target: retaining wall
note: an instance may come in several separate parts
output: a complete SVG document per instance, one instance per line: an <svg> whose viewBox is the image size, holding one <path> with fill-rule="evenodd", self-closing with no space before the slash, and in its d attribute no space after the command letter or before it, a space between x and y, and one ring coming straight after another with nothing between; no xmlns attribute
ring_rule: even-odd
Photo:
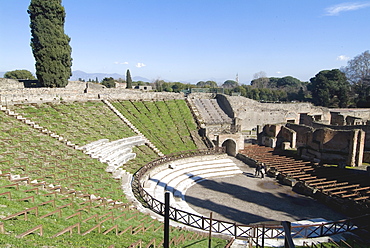
<svg viewBox="0 0 370 248"><path fill-rule="evenodd" d="M139 90L116 88L104 88L99 84L79 82L71 82L64 88L47 88L43 87L39 88L25 88L24 83L17 80L9 79L0 79L0 104L5 105L21 104L26 103L34 103L53 102L68 101L66 102L108 99L143 100L161 100L180 99L184 99L184 93L160 92L150 92Z"/></svg>

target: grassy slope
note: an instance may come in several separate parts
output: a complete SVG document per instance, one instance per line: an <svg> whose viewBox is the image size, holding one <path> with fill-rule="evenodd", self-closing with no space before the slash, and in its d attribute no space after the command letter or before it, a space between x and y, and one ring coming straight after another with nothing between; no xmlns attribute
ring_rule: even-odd
<svg viewBox="0 0 370 248"><path fill-rule="evenodd" d="M107 247L113 244L117 247L125 247L134 242L141 239L146 243L155 238L161 241L162 235L160 229L162 224L134 210L128 210L124 207L110 210L108 206L98 206L101 202L92 202L93 208L81 210L81 220L76 216L67 220L66 217L76 212L80 208L89 204L81 197L61 199L66 196L56 195L42 196L46 193L40 188L37 195L35 186L24 185L19 188L2 186L12 184L2 176L0 183L0 193L10 192L12 199L8 199L8 195L0 195L0 214L2 218L31 207L38 206L39 214L37 218L34 213L28 214L29 220L25 221L23 215L9 220L3 220L7 235L0 235L0 245L10 244L14 247L39 247L43 245L52 245L58 247ZM90 194L123 202L127 201L120 188L120 183L110 178L108 174L104 172L105 165L81 152L68 147L52 138L43 134L12 118L0 113L0 124L1 128L0 137L0 166L2 173L10 172L14 175L18 174L46 182L46 184L60 185L71 190L79 191L83 194ZM107 112L105 106L98 103L78 103L56 106L52 105L32 106L18 106L15 111L25 113L30 118L37 122L43 120L40 124L64 136L69 135L69 140L81 145L94 140L108 137L112 139L131 136L132 132ZM110 212L115 217L122 216L113 222L109 221L103 223L102 232L116 224L120 232L129 226L137 227L142 224L147 228L151 228L146 232L133 235L127 233L117 237L113 232L106 235L98 234L96 230L86 236L65 234L56 238L50 238L54 234L75 223L81 222L81 232L84 232L106 218L102 217L98 220L92 219L85 222L80 221L94 215L103 216ZM135 149L138 154L137 159L128 163L125 167L132 172L157 156L146 145ZM44 237L32 234L20 239L14 237L39 224L43 225ZM207 247L206 239L198 238L191 239L179 246L198 247ZM69 203L73 206L62 207L61 216L57 213L43 219L39 217L56 210L60 207ZM187 232L173 229L170 236L193 235ZM55 208L51 203L40 205L38 204L55 199ZM85 130L94 130L91 134ZM217 240L215 244L225 241ZM32 196L25 200L18 200ZM106 116L115 120L109 120ZM69 133L69 129L75 129Z"/></svg>
<svg viewBox="0 0 370 248"><path fill-rule="evenodd" d="M197 148L195 144L191 138L190 131L196 130L196 125L188 108L184 100L170 100L166 101L146 101L142 102L120 101L113 102L113 105L127 118L150 140L165 154L169 154L187 150L192 150Z"/></svg>

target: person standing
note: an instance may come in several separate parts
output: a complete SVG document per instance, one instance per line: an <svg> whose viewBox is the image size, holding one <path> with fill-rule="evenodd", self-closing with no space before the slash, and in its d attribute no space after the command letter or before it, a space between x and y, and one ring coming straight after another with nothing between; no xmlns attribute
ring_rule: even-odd
<svg viewBox="0 0 370 248"><path fill-rule="evenodd" d="M261 169L261 164L259 163L256 164L255 177L258 177L260 175Z"/></svg>
<svg viewBox="0 0 370 248"><path fill-rule="evenodd" d="M260 172L262 180L263 179L265 174L265 168L264 163L261 163Z"/></svg>

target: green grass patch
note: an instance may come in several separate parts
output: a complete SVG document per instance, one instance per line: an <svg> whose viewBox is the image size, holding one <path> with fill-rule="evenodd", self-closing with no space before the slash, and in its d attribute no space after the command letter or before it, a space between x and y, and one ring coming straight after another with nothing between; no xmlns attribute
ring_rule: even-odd
<svg viewBox="0 0 370 248"><path fill-rule="evenodd" d="M133 209L126 207L111 209L112 205L103 204L99 201L90 201L82 195L92 194L98 197L118 201L131 206L122 191L120 181L112 179L105 169L107 165L91 158L82 152L69 147L15 119L7 116L0 112L0 169L2 173L9 173L23 177L28 177L33 183L40 182L45 182L45 187L61 186L64 192L73 190L77 192L76 197L69 194L51 194L42 186L33 186L20 182L17 189L12 182L0 177L0 198L0 216L3 218L37 206L38 213L31 211L27 213L27 221L24 214L3 221L6 234L0 234L0 247L108 247L113 244L117 247L126 247L141 239L145 247L154 237L158 242L162 240L163 234L161 230L163 224ZM114 140L135 135L134 133L103 104L99 102L88 102L86 103L60 104L51 104L15 106L14 110L36 122L80 145L103 138ZM104 236L96 229L84 236L77 234L75 229L72 235L66 233L58 237L51 237L66 228L77 223L81 223L81 233L85 232L110 216L117 218L113 221L107 220L101 226L101 233L116 225L119 232L131 226L135 228L142 227L149 230L135 234L128 232L117 237L113 231ZM136 159L129 162L122 167L132 174L145 164L158 157L148 146L140 146L133 149L137 155ZM188 237L187 241L175 247L208 247L208 241L203 237L195 237L193 232L171 228L171 239L183 235ZM138 106L147 117L148 126L157 123L165 124L161 118L151 118L151 112L149 108L157 107L153 104L149 106L142 104ZM41 224L44 236L40 236L37 231L22 238L16 236ZM171 147L182 138L175 137L168 140L161 138L161 142ZM212 247L222 247L227 241L214 238ZM132 105L132 111L139 115L139 111ZM172 123L171 132L177 132ZM159 141L160 132L155 132ZM66 218L79 212L75 217Z"/></svg>
<svg viewBox="0 0 370 248"><path fill-rule="evenodd" d="M191 113L184 100L169 100L167 101L141 101L137 102L133 101L119 101L113 102L113 105L157 147L164 153L168 154L188 150L198 149L192 139L190 132L196 130L196 126Z"/></svg>

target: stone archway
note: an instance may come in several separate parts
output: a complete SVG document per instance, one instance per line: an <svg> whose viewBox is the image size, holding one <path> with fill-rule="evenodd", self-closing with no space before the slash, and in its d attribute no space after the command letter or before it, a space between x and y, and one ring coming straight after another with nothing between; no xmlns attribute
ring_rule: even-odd
<svg viewBox="0 0 370 248"><path fill-rule="evenodd" d="M226 151L227 154L231 156L236 156L239 150L244 148L244 138L242 134L240 133L237 133L233 134L219 134L217 137L216 143L215 143L217 147L225 147Z"/></svg>
<svg viewBox="0 0 370 248"><path fill-rule="evenodd" d="M226 139L222 144L222 145L220 146L225 147L226 151L227 154L231 156L236 156L237 152L236 143L233 139Z"/></svg>

